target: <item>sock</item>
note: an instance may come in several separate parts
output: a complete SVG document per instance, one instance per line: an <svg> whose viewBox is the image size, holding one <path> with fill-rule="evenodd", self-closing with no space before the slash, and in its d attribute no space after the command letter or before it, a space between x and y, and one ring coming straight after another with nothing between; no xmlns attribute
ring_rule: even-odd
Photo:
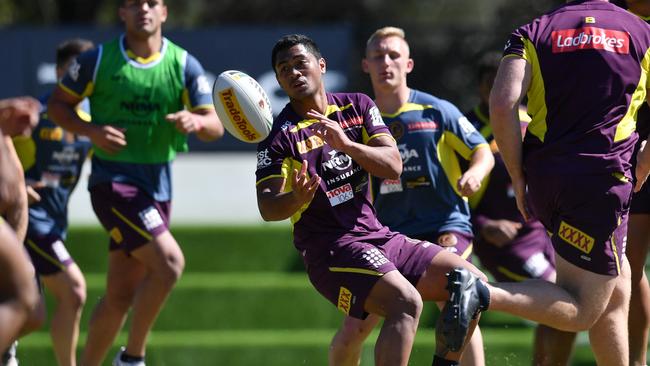
<svg viewBox="0 0 650 366"><path fill-rule="evenodd" d="M490 294L489 290L485 284L480 280L478 280L476 286L479 298L480 306L480 311L484 311L488 309L490 304Z"/></svg>
<svg viewBox="0 0 650 366"><path fill-rule="evenodd" d="M124 362L128 362L132 363L145 361L144 360L144 356L136 356L128 355L127 353L123 352L120 357L120 360Z"/></svg>
<svg viewBox="0 0 650 366"><path fill-rule="evenodd" d="M459 365L459 361L457 361L447 360L436 355L434 355L432 366L457 366Z"/></svg>

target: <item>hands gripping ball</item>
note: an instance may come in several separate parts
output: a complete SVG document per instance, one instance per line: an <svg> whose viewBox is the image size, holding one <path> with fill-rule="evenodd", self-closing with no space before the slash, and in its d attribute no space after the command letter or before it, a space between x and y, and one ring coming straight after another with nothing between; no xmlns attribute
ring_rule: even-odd
<svg viewBox="0 0 650 366"><path fill-rule="evenodd" d="M213 100L217 114L226 130L239 140L249 143L257 143L265 139L270 132L273 119L270 102L265 92L256 80L241 71L231 70L221 73L214 83L213 92Z"/></svg>

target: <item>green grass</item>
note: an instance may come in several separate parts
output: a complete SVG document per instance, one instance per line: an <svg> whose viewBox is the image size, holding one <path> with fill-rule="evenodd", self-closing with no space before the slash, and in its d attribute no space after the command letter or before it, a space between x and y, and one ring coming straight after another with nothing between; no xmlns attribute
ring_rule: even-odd
<svg viewBox="0 0 650 366"><path fill-rule="evenodd" d="M149 366L170 365L228 365L237 366L258 365L279 366L302 365L326 365L328 343L342 319L342 314L313 288L304 272L303 265L292 243L290 227L261 225L253 227L174 227L172 231L183 249L186 259L186 270L159 317L149 342L147 361ZM488 312L482 316L481 323L485 341L487 365L530 365L533 328L523 320L504 314ZM66 246L87 276L88 300L82 318L82 345L85 337L89 315L104 290L107 255L107 235L99 228L71 228ZM438 311L432 304L426 304L411 359L411 365L430 365L435 337L432 330ZM55 366L49 336L45 330L23 338L20 347L21 365ZM573 365L582 366L595 364L589 348L583 344L577 348ZM375 332L364 347L364 366L371 365ZM126 341L123 333L116 343L116 347Z"/></svg>

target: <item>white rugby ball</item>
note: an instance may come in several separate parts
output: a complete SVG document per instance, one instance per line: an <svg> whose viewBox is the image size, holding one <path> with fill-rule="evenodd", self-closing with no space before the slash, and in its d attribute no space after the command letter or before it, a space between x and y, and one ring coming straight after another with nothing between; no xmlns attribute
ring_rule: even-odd
<svg viewBox="0 0 650 366"><path fill-rule="evenodd" d="M255 79L243 72L235 70L222 72L215 81L213 88L213 102L218 116L226 130L239 140L249 143L257 143L265 139L270 132L273 119L270 102L266 93Z"/></svg>

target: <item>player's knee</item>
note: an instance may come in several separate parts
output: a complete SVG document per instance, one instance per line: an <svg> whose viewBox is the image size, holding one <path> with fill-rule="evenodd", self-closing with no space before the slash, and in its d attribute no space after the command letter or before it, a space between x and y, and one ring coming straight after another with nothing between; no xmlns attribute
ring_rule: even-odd
<svg viewBox="0 0 650 366"><path fill-rule="evenodd" d="M68 293L68 297L67 302L70 307L76 309L81 309L84 305L86 301L86 286L76 286L72 287Z"/></svg>
<svg viewBox="0 0 650 366"><path fill-rule="evenodd" d="M180 278L184 270L185 265L185 261L184 257L180 251L177 253L166 255L165 262L160 271L159 276L162 280L170 285L174 285Z"/></svg>
<svg viewBox="0 0 650 366"><path fill-rule="evenodd" d="M415 288L409 287L408 289L404 289L386 309L387 311L387 317L392 316L409 317L417 320L420 316L423 308L423 302L420 295Z"/></svg>

